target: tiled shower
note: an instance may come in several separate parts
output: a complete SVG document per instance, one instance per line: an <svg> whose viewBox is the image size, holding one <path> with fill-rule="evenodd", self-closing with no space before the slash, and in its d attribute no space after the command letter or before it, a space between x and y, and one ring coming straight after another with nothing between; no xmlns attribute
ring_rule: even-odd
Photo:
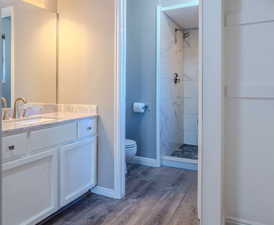
<svg viewBox="0 0 274 225"><path fill-rule="evenodd" d="M160 131L161 155L194 160L198 160L198 92L199 50L198 46L199 40L199 28L183 29L176 24L169 16L162 12L161 15L160 52L159 82L160 86Z"/></svg>

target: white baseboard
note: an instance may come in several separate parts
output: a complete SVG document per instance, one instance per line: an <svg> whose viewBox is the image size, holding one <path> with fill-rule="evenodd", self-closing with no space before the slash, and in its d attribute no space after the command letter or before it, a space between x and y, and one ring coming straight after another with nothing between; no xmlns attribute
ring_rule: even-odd
<svg viewBox="0 0 274 225"><path fill-rule="evenodd" d="M146 166L151 167L160 167L160 166L156 159L149 158L137 156L132 160L132 163Z"/></svg>
<svg viewBox="0 0 274 225"><path fill-rule="evenodd" d="M267 225L265 224L264 224L256 222L245 220L237 218L229 217L231 218L227 218L226 221L226 225Z"/></svg>
<svg viewBox="0 0 274 225"><path fill-rule="evenodd" d="M115 199L119 199L119 198L115 191L112 189L107 188L99 186L94 187L92 190L91 188L91 192L95 194L100 195L111 198Z"/></svg>
<svg viewBox="0 0 274 225"><path fill-rule="evenodd" d="M161 161L162 166L169 167L177 168L182 169L197 171L198 169L198 165L197 160L182 159L173 157L165 156L167 157L163 157Z"/></svg>

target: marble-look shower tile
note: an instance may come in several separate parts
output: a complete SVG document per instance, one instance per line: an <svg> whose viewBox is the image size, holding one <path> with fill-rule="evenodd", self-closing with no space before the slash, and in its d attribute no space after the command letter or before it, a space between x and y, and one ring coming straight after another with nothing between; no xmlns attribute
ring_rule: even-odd
<svg viewBox="0 0 274 225"><path fill-rule="evenodd" d="M184 49L191 48L199 48L199 34L198 30L191 30L189 31L191 35L188 39L185 40L184 45Z"/></svg>
<svg viewBox="0 0 274 225"><path fill-rule="evenodd" d="M198 126L198 114L195 115L195 114L191 115L184 115L184 130L185 132L190 131L197 132Z"/></svg>
<svg viewBox="0 0 274 225"><path fill-rule="evenodd" d="M189 45L184 45L184 72L187 76L188 80L184 82L184 143L187 144L197 145L198 135L198 86L199 64L199 54L198 56L199 50L198 48L199 44L198 40L199 38L199 30L193 30L188 32L190 32L190 36L187 41Z"/></svg>
<svg viewBox="0 0 274 225"><path fill-rule="evenodd" d="M183 93L184 98L193 98L193 101L198 102L198 84L195 82L189 81L185 81L184 84L183 88L184 94Z"/></svg>
<svg viewBox="0 0 274 225"><path fill-rule="evenodd" d="M161 151L167 154L171 153L178 145L178 143L183 143L183 127L184 129L183 120L183 83L174 84L174 73L178 73L181 77L183 73L183 40L179 36L175 37L174 32L176 25L163 13L161 19L162 26L160 56L160 88L161 92L160 101L160 127Z"/></svg>
<svg viewBox="0 0 274 225"><path fill-rule="evenodd" d="M184 101L184 115L197 115L198 111L198 98L195 102L192 98L185 98Z"/></svg>
<svg viewBox="0 0 274 225"><path fill-rule="evenodd" d="M198 145L198 138L196 130L195 132L187 131L185 131L184 136L184 142L185 144L194 145Z"/></svg>

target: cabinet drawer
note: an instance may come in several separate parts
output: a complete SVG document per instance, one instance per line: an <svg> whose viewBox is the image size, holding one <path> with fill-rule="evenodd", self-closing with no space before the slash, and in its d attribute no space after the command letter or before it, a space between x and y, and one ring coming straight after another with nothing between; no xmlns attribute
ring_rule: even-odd
<svg viewBox="0 0 274 225"><path fill-rule="evenodd" d="M97 119L86 119L78 121L78 137L81 138L89 136L93 136L96 135L97 131Z"/></svg>
<svg viewBox="0 0 274 225"><path fill-rule="evenodd" d="M43 129L31 132L30 137L30 147L32 151L46 148L60 144L72 141L76 139L77 135L76 136L77 131L76 126L76 122L71 122L73 123L69 123L54 127L50 128Z"/></svg>
<svg viewBox="0 0 274 225"><path fill-rule="evenodd" d="M19 158L26 154L27 152L27 134L25 133L21 134L4 137L3 140L2 146L3 148L3 153L2 151L3 157L3 161L7 161Z"/></svg>

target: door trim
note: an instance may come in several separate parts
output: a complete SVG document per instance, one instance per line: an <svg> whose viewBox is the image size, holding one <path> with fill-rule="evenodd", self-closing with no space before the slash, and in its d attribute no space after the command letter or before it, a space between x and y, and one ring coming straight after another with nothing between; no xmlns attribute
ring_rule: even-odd
<svg viewBox="0 0 274 225"><path fill-rule="evenodd" d="M202 225L224 225L223 200L223 155L224 111L223 68L223 30L224 26L223 15L223 0L213 0L209 1L205 0L201 0L201 18L202 52L201 57L202 63L203 87L202 96L203 94L202 117L202 145L200 170L201 172L201 193L200 197L201 204L200 213Z"/></svg>
<svg viewBox="0 0 274 225"><path fill-rule="evenodd" d="M115 71L114 90L114 158L114 188L115 198L122 199L125 195L125 151L124 151L126 132L125 133L126 115L126 55L126 0L115 0L115 38L114 36L115 44L114 71Z"/></svg>

